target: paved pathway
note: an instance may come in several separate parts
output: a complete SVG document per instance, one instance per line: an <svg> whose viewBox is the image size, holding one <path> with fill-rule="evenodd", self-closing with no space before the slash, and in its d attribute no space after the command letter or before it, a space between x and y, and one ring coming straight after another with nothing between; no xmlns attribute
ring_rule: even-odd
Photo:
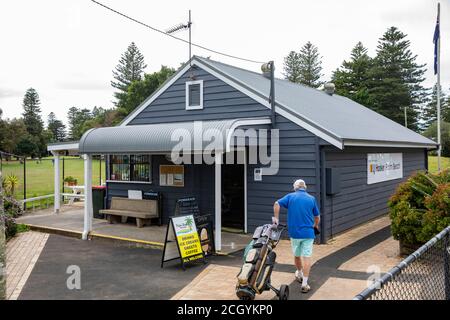
<svg viewBox="0 0 450 320"><path fill-rule="evenodd" d="M7 243L6 258L6 270L7 280L6 297L10 300L16 300L20 294L32 271L47 241L49 235L44 233L29 231L30 232L20 233L17 235Z"/></svg>
<svg viewBox="0 0 450 320"><path fill-rule="evenodd" d="M374 265L379 267L380 272L385 272L402 260L398 256L398 243L390 237L389 220L386 216L378 219L351 230L337 237L325 245L315 246L314 262L310 278L310 282L313 289L309 294L300 294L300 284L294 280L293 273L295 271L289 241L282 241L277 248L277 262L272 277L272 281L275 286L282 284L290 284L290 299L351 299L367 286L367 280L370 274L367 273L368 267ZM234 259L230 258L230 262L220 261L220 265L211 264L188 285L175 295L171 299L236 299L234 288L236 281L236 276L241 266L241 259ZM274 292L266 292L256 299L270 299L275 298Z"/></svg>
<svg viewBox="0 0 450 320"><path fill-rule="evenodd" d="M84 241L72 238L28 232L10 241L8 245L9 277L13 277L8 292L11 298L28 299L204 299L236 299L234 290L236 278L242 264L242 252L224 256L209 257L209 265L194 266L183 272L175 262L161 270L160 266L161 250L123 247L103 240ZM277 263L273 272L272 281L273 285L290 284L290 299L351 299L367 285L367 267L374 265L378 266L380 272L385 272L400 261L398 254L398 243L390 237L388 217L382 217L338 236L326 245L315 246L314 263L310 280L312 291L306 295L300 293L300 286L293 278L294 268L289 241L282 241L277 248ZM66 268L71 265L77 265L81 268L82 290L68 290L66 283L68 276ZM256 299L271 299L276 298L272 292L267 292ZM37 263L33 270L34 262L38 259Z"/></svg>

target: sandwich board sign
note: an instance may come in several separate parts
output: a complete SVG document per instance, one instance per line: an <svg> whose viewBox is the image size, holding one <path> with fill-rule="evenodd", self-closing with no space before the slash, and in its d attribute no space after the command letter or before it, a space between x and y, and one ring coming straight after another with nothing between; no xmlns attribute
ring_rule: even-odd
<svg viewBox="0 0 450 320"><path fill-rule="evenodd" d="M204 263L206 262L193 215L186 215L182 216L171 217L168 224L167 228L165 241L161 264L161 268L165 264L163 263L180 258L183 270L185 269L185 264L194 261L202 259Z"/></svg>
<svg viewBox="0 0 450 320"><path fill-rule="evenodd" d="M207 256L213 254L215 251L214 239L213 230L213 224L212 215L201 215L199 207L196 198L192 196L184 197L177 200L175 211L175 216L184 215L194 215L195 222L200 239L202 249L206 257Z"/></svg>

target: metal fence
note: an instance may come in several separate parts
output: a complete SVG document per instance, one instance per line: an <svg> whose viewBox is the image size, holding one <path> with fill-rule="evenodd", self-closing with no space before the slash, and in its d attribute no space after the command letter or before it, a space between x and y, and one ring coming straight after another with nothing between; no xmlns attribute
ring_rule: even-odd
<svg viewBox="0 0 450 320"><path fill-rule="evenodd" d="M14 191L14 195L17 200L21 200L26 203L26 207L31 209L47 207L53 203L54 183L54 162L52 157L37 159L25 158L2 152L0 154L0 170L2 170L4 179L11 175L17 177L17 184ZM60 158L61 174L61 193L70 193L71 190L64 181L68 176L75 178L77 185L84 185L84 161L79 157L74 157L68 156ZM105 160L98 157L93 159L92 184L100 184L105 181Z"/></svg>
<svg viewBox="0 0 450 320"><path fill-rule="evenodd" d="M408 257L382 277L376 281L369 287L354 298L356 300L450 300L450 226L449 226Z"/></svg>

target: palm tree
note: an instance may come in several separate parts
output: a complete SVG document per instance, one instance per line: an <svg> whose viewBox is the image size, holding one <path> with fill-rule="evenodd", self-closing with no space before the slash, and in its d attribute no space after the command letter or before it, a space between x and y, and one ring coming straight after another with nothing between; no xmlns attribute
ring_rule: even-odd
<svg viewBox="0 0 450 320"><path fill-rule="evenodd" d="M20 182L19 178L15 175L13 174L11 174L7 176L5 180L5 188L9 195L14 196L16 190Z"/></svg>
<svg viewBox="0 0 450 320"><path fill-rule="evenodd" d="M186 225L188 225L191 230L192 230L192 226L194 222L192 218L191 217L187 217L185 221Z"/></svg>

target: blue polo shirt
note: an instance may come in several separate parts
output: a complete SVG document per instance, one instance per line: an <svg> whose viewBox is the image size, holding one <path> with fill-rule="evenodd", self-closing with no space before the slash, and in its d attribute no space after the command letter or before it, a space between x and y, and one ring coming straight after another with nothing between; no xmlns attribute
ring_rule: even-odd
<svg viewBox="0 0 450 320"><path fill-rule="evenodd" d="M320 215L315 198L302 189L299 189L298 191L288 194L279 200L277 201L280 206L288 210L288 232L290 237L296 239L315 239L314 228L314 218Z"/></svg>

